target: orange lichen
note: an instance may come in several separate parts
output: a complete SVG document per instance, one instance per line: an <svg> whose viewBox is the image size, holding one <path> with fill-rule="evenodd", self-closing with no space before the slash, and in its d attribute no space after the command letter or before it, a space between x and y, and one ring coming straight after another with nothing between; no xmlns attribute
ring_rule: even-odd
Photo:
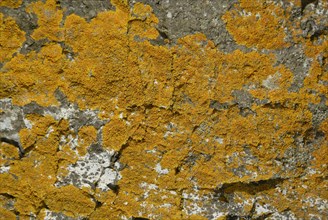
<svg viewBox="0 0 328 220"><path fill-rule="evenodd" d="M95 207L95 204L88 195L80 190L73 186L66 186L59 188L54 188L46 195L45 202L49 208L53 211L57 212L61 212L69 216L76 217L81 217L90 215L93 211Z"/></svg>
<svg viewBox="0 0 328 220"><path fill-rule="evenodd" d="M136 3L133 8L132 11L131 16L129 20L129 34L133 37L134 35L143 38L156 39L159 35L158 31L155 28L158 22L158 20L156 16L152 13L152 9L149 5L145 5L141 3Z"/></svg>
<svg viewBox="0 0 328 220"><path fill-rule="evenodd" d="M104 138L103 143L104 141L104 146L110 149L115 149L113 150L119 151L122 146L126 143L129 137L128 127L126 123L122 120L116 119L114 119L104 126L103 132L104 134Z"/></svg>
<svg viewBox="0 0 328 220"><path fill-rule="evenodd" d="M36 40L45 39L45 38L52 41L63 41L64 39L63 28L59 25L62 21L63 15L62 11L57 9L56 6L56 1L54 0L49 0L44 3L40 1L30 4L27 9L27 12L31 13L35 13L38 17L38 28L34 30L31 36Z"/></svg>
<svg viewBox="0 0 328 220"><path fill-rule="evenodd" d="M30 4L27 11L37 13L39 27L32 33L35 40L46 38L52 42L43 46L41 50L18 55L11 59L9 54L1 73L1 98L12 98L14 105L24 105L33 102L45 107L52 106L60 107L54 93L59 88L71 103L76 103L79 110L89 109L98 111L98 116L107 123L98 130L91 125L79 127L77 132L70 130L69 119L56 120L50 115L29 114L25 116L33 128L22 128L19 133L21 143L26 152L25 158L18 160L18 149L8 144L1 143L0 166L10 165L10 170L0 174L0 193L6 193L15 197L15 210L24 216L40 212L40 219L45 212L44 207L54 212L61 212L69 216L96 219L138 216L156 219L202 219L201 214L190 215L181 207L190 205L209 206L212 200L200 201L184 200L182 193L192 193L200 189L199 196L203 198L223 184L240 183L230 191L236 192L233 201L238 204L251 199L254 193L249 186L241 185L254 181L274 180L278 174L285 181L281 186L299 185L299 177L306 171L299 160L292 173L288 173L281 161L290 150L298 150L299 144L295 140L300 136L312 139L313 116L308 107L310 103L318 104L321 96L328 93L324 83L328 79L324 67L326 59L312 61L309 73L305 78L303 87L297 92L288 91L293 82L293 73L282 65L276 65L276 56L256 51L245 53L239 50L226 54L218 50L213 43L200 33L180 38L175 46L156 46L148 40L158 38L156 27L158 20L149 6L137 2L130 11L127 1L113 0L116 10L101 12L89 22L74 14L68 16L62 25L63 12L58 9L54 0L39 2ZM240 6L224 15L228 30L239 44L262 49L274 49L286 47L284 29L282 8L272 3L240 0ZM125 168L119 173L122 177L117 183L120 189L116 192L90 188L78 188L72 185L57 187L55 183L69 174L68 169L87 154L91 144L101 144L105 150L119 152L119 161ZM323 164L326 160L327 126L324 120L318 129L326 134L325 139L314 142L312 168L318 171L318 178L324 171ZM287 197L273 188L265 188L257 193L274 201L265 201L276 206L279 211L286 209ZM324 45L319 47L307 46L309 56L316 57L325 51ZM72 57L65 58L62 47L63 42L70 51ZM251 212L251 203L243 206L246 211ZM290 207L293 211L300 207L300 202ZM95 200L90 198L94 198L103 205L97 208ZM297 194L305 193L298 187ZM280 195L285 204L279 204Z"/></svg>
<svg viewBox="0 0 328 220"><path fill-rule="evenodd" d="M19 54L10 61L6 63L2 70L1 77L2 86L0 96L1 98L10 97L13 99L13 103L20 105L24 105L34 101L43 106L55 105L58 103L53 94L58 87L62 84L62 69L65 61L62 52L62 48L57 44L50 44L44 46L39 53L32 52L27 55Z"/></svg>
<svg viewBox="0 0 328 220"><path fill-rule="evenodd" d="M85 126L80 129L78 133L79 141L79 146L77 150L78 150L80 156L84 156L87 152L87 149L91 144L96 142L97 134L97 130L92 126Z"/></svg>
<svg viewBox="0 0 328 220"><path fill-rule="evenodd" d="M6 62L10 60L15 52L18 52L18 50L22 45L25 40L25 35L24 31L20 30L16 23L14 19L10 17L5 17L1 12L0 15L0 62ZM1 86L1 90L2 92L2 88Z"/></svg>
<svg viewBox="0 0 328 220"><path fill-rule="evenodd" d="M12 8L17 8L22 4L23 0L1 0L0 5L1 6Z"/></svg>
<svg viewBox="0 0 328 220"><path fill-rule="evenodd" d="M286 33L285 35L283 23L284 19L284 11L278 6L273 3L270 3L258 0L254 1L240 0L240 7L236 4L236 9L225 12L227 13L222 17L227 25L227 29L231 34L234 38L238 44L245 45L249 47L256 47L260 49L277 49L289 46L285 41Z"/></svg>
<svg viewBox="0 0 328 220"><path fill-rule="evenodd" d="M19 158L19 154L18 150L15 146L5 143L0 143L0 156L1 154L0 161L0 166L9 165L8 162L8 160L13 159L17 159Z"/></svg>
<svg viewBox="0 0 328 220"><path fill-rule="evenodd" d="M309 72L308 76L304 79L304 87L300 90L304 93L310 93L311 95L316 101L315 103L319 103L320 101L320 95L323 94L328 95L328 87L324 83L325 80L327 83L328 77L328 72L324 69L324 65L327 65L327 63L321 66L317 60L314 61L313 61L311 66Z"/></svg>
<svg viewBox="0 0 328 220"><path fill-rule="evenodd" d="M7 220L16 219L16 215L15 213L4 208L0 207L0 219L3 220Z"/></svg>
<svg viewBox="0 0 328 220"><path fill-rule="evenodd" d="M79 56L73 61L68 63L65 69L65 74L64 78L68 85L64 90L70 100L78 103L81 108L89 108L114 109L113 103L115 98L122 95L121 91L123 80L127 76L121 73L127 73L127 65L126 60L128 52L127 29L128 14L118 9L115 12L111 11L99 13L98 16L89 23L75 15L71 15L66 18L65 27L65 34L66 44L72 47L74 52L78 52Z"/></svg>

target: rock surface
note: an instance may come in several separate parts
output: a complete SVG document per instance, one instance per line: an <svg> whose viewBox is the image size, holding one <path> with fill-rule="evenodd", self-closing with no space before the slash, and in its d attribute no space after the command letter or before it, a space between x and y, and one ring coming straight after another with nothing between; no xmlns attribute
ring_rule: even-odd
<svg viewBox="0 0 328 220"><path fill-rule="evenodd" d="M0 4L0 219L227 219L325 219L328 214L328 39L328 3L324 1L279 0L275 1L220 0L114 0L108 1L56 0L2 0Z"/></svg>

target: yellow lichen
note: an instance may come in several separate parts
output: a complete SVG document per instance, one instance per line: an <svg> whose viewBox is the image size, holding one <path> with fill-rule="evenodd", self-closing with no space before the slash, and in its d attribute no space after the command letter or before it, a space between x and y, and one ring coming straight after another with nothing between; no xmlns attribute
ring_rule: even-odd
<svg viewBox="0 0 328 220"><path fill-rule="evenodd" d="M45 202L49 208L53 211L58 212L62 212L62 213L72 217L87 216L93 212L95 204L88 195L80 190L73 186L69 185L70 186L66 186L59 188L54 188L46 195Z"/></svg>
<svg viewBox="0 0 328 220"><path fill-rule="evenodd" d="M32 52L27 55L20 54L15 57L9 62L7 62L3 68L4 71L1 75L2 86L1 90L0 97L11 97L14 104L23 105L27 104L33 101L43 106L54 105L58 103L54 95L55 90L62 85L62 70L64 63L64 57L62 53L62 48L56 44L50 44L44 46L39 53Z"/></svg>
<svg viewBox="0 0 328 220"><path fill-rule="evenodd" d="M13 8L17 8L22 4L23 0L1 0L0 5L1 6L3 6Z"/></svg>
<svg viewBox="0 0 328 220"><path fill-rule="evenodd" d="M240 7L236 6L237 8L233 10L227 11L223 18L227 25L227 29L231 34L238 44L245 45L249 47L256 47L260 49L277 49L282 48L288 46L285 40L286 35L284 31L284 26L282 25L284 17L284 11L278 6L273 3L270 3L263 1L258 0L254 1L240 0Z"/></svg>
<svg viewBox="0 0 328 220"><path fill-rule="evenodd" d="M1 12L0 15L0 62L6 62L10 60L15 52L18 52L18 50L22 45L25 40L25 35L24 31L20 30L16 23L14 19L10 17L5 17ZM3 90L1 86L1 91ZM2 3L1 1L0 4ZM2 78L1 81L2 83Z"/></svg>
<svg viewBox="0 0 328 220"><path fill-rule="evenodd" d="M1 143L0 146L0 156L1 154L0 161L0 166L9 165L8 162L8 160L13 159L17 159L19 158L19 154L18 150L15 146L5 143Z"/></svg>
<svg viewBox="0 0 328 220"><path fill-rule="evenodd" d="M129 129L127 124L123 120L115 119L110 121L110 123L106 124L103 129L104 137L103 143L106 148L113 149L117 151L119 151L121 148L127 141L129 137Z"/></svg>
<svg viewBox="0 0 328 220"><path fill-rule="evenodd" d="M87 126L81 128L78 133L79 140L79 144L78 151L80 156L84 156L87 152L87 148L92 144L96 142L97 134L97 130L92 126Z"/></svg>
<svg viewBox="0 0 328 220"><path fill-rule="evenodd" d="M30 4L27 9L27 12L31 13L35 13L38 17L38 28L34 30L31 36L36 40L45 39L45 38L52 41L63 41L64 39L63 29L60 25L61 21L62 21L63 15L62 11L57 9L56 6L56 1L54 0L49 0L44 3L40 1L33 3Z"/></svg>
<svg viewBox="0 0 328 220"><path fill-rule="evenodd" d="M152 13L152 9L149 5L145 5L141 3L136 3L133 8L131 16L129 22L129 33L132 37L135 36L140 36L138 37L143 38L156 39L159 35L159 34L155 27L157 26L158 20L156 16Z"/></svg>
<svg viewBox="0 0 328 220"><path fill-rule="evenodd" d="M11 220L16 219L16 215L15 213L4 208L0 207L0 219L3 220Z"/></svg>
<svg viewBox="0 0 328 220"><path fill-rule="evenodd" d="M14 105L24 105L33 102L45 107L59 105L54 93L58 89L81 110L89 109L98 111L98 116L107 123L98 130L92 126L81 126L77 132L70 130L69 121L62 119L58 121L49 115L28 114L24 117L31 123L32 128L22 128L19 133L21 143L26 152L25 156L19 160L17 147L1 142L0 165L10 166L10 170L0 174L0 193L6 193L15 197L14 210L26 217L32 213L40 213L39 218L46 212L44 208L76 218L105 219L129 218L133 216L148 217L155 219L202 219L202 214L190 216L182 206L210 206L209 201L194 201L183 198L182 193L192 193L199 189L198 195L203 198L223 184L237 184L229 190L239 196L231 199L238 204L251 199L254 193L249 186L241 185L254 181L274 180L278 174L284 181L279 187L300 186L299 176L304 172L303 164L297 164L292 173L287 173L284 166L278 163L291 150L298 149L297 137L312 138L313 116L308 107L309 103L319 104L321 96L328 93L324 83L328 79L324 68L326 59L313 61L303 87L297 92L288 91L293 82L293 74L286 66L276 64L276 56L255 51L246 53L239 50L226 54L218 50L213 43L200 33L183 37L173 46L157 46L148 41L158 37L156 26L158 22L150 6L137 3L130 9L126 0L111 1L117 10L101 12L89 22L74 14L67 16L65 21L54 0L44 2L39 1L30 5L27 11L37 14L39 27L34 31L32 37L37 40L46 38L52 42L43 46L40 52L33 51L25 55L19 54L10 60L13 51L6 53L6 63L1 70L1 98L12 98ZM239 44L262 49L276 49L288 46L285 42L284 23L287 18L280 7L272 3L241 0L239 6L224 15L228 30ZM88 153L89 147L94 144L102 144L104 150L120 152L119 162L125 167L120 172L121 178L117 183L119 187L117 191L86 188L79 189L72 185L56 187L55 183L69 174L68 168ZM323 176L325 170L327 135L327 122L323 121L318 129L326 134L325 138L313 144L311 167L317 171L316 177ZM287 209L288 197L272 188L261 188L258 194L265 198L265 203L272 204L280 211ZM307 55L317 59L320 53L325 59L325 43L317 47L310 43L306 47ZM315 189L309 192L319 196L322 185L315 186L313 179L305 184ZM66 46L72 49L69 59L64 56L62 47L57 41L63 41ZM302 205L300 201L290 205L292 212ZM250 203L243 208L250 213L252 208ZM298 194L306 193L300 187L295 190ZM102 207L96 207L96 202L93 198L102 203ZM76 140L77 146L72 146L71 140Z"/></svg>

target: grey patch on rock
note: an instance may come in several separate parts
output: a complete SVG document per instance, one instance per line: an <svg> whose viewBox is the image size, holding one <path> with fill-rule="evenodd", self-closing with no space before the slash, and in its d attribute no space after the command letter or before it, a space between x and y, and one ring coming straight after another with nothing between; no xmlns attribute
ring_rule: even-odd
<svg viewBox="0 0 328 220"><path fill-rule="evenodd" d="M18 132L23 128L29 127L25 124L23 110L19 107L13 105L10 99L1 99L0 102L0 109L4 111L0 113L0 129L1 137L13 140L19 143L19 139Z"/></svg>
<svg viewBox="0 0 328 220"><path fill-rule="evenodd" d="M15 202L15 198L12 196L8 194L0 194L0 198L2 201L6 201L6 202L1 204L0 207L2 207L8 210L13 211L15 210L15 206L14 208Z"/></svg>
<svg viewBox="0 0 328 220"><path fill-rule="evenodd" d="M294 213L289 210L285 210L281 212L276 212L269 216L271 217L268 219L282 219L295 220L300 219L296 217Z"/></svg>
<svg viewBox="0 0 328 220"><path fill-rule="evenodd" d="M48 39L35 40L28 35L26 33L26 40L23 44L21 48L20 53L25 55L26 54L31 53L29 52L35 51L36 53L40 52L41 48L45 45L50 42Z"/></svg>
<svg viewBox="0 0 328 220"><path fill-rule="evenodd" d="M309 109L312 113L312 122L314 126L314 127L318 127L322 121L324 121L327 117L328 119L328 106L325 105L325 103L327 99L325 96L321 96L321 100L319 104L309 104Z"/></svg>
<svg viewBox="0 0 328 220"><path fill-rule="evenodd" d="M209 192L209 193L202 196L198 196L198 190L195 190L195 192L189 193L182 192L182 211L188 214L189 215L195 214L197 215L201 215L209 219L215 219L219 216L222 215L227 214L228 210L227 211L228 207L229 204L225 197L222 199L223 196L222 193L215 190L213 192Z"/></svg>
<svg viewBox="0 0 328 220"><path fill-rule="evenodd" d="M220 102L215 100L211 100L210 102L210 106L209 107L213 109L220 110L225 110L229 108L230 106L230 104L228 103L220 103Z"/></svg>
<svg viewBox="0 0 328 220"><path fill-rule="evenodd" d="M4 142L18 148L20 157L22 158L23 157L25 152L21 145L19 135L19 131L23 128L28 127L30 126L28 121L24 119L24 114L22 108L17 106L12 105L12 103L10 99L1 99L0 102L0 109L4 111L0 113L0 142Z"/></svg>
<svg viewBox="0 0 328 220"><path fill-rule="evenodd" d="M36 102L33 101L33 102L28 103L27 105L23 106L23 110L24 114L36 114L43 115L44 113L44 108L36 103Z"/></svg>
<svg viewBox="0 0 328 220"><path fill-rule="evenodd" d="M308 72L312 61L306 57L304 53L303 46L301 45L295 45L286 49L278 50L275 52L277 59L277 61L275 65L283 65L290 69L294 75L294 79L289 91L293 92L297 92L303 85L304 78L306 77L307 72Z"/></svg>
<svg viewBox="0 0 328 220"><path fill-rule="evenodd" d="M225 110L235 105L237 105L240 110L240 115L244 116L242 117L246 117L249 115L257 115L255 114L257 113L252 110L252 104L255 103L258 105L262 105L267 103L267 101L265 100L261 100L253 98L251 94L244 90L234 90L232 93L235 99L232 102L228 103L219 103L221 102L215 100L211 100L210 103L209 107L216 110L220 111Z"/></svg>
<svg viewBox="0 0 328 220"><path fill-rule="evenodd" d="M312 153L316 148L314 143L320 143L320 138L316 137L315 139L307 140L299 135L294 137L295 142L295 146L291 146L285 150L284 155L280 158L275 158L276 162L282 166L282 171L278 173L274 176L284 178L297 177L305 175L307 170L306 169L310 166L313 159Z"/></svg>
<svg viewBox="0 0 328 220"><path fill-rule="evenodd" d="M96 129L100 129L108 120L100 120L97 115L98 115L98 111L96 110L80 110L77 104L73 103L70 103L65 95L58 89L57 89L54 94L57 100L61 103L60 107L52 106L44 108L44 113L42 114L47 114L53 116L56 120L65 119L69 120L70 126L70 128L74 130L77 133L80 128L84 126L93 125Z"/></svg>
<svg viewBox="0 0 328 220"><path fill-rule="evenodd" d="M243 90L234 90L232 93L235 99L235 100L233 101L237 103L239 108L251 108L252 103L253 101L253 97L247 92Z"/></svg>
<svg viewBox="0 0 328 220"><path fill-rule="evenodd" d="M247 50L244 46L237 45L226 29L225 24L221 18L227 10L233 7L234 4L238 2L237 0L216 0L212 1L196 0L187 0L183 1L175 0L166 1L158 0L134 0L129 2L131 7L137 2L141 2L150 5L153 9L154 13L159 19L158 30L161 36L157 40L162 43L164 39L168 39L176 43L176 40L187 35L198 33L203 33L216 44L219 49L227 53L231 52L238 48L244 51Z"/></svg>
<svg viewBox="0 0 328 220"><path fill-rule="evenodd" d="M80 110L77 105L69 102L64 94L57 88L55 95L58 100L61 104L60 108L57 106L53 106L45 107L41 106L35 102L32 102L22 107L13 105L11 99L6 98L0 100L0 108L2 111L0 114L0 137L2 142L6 142L19 148L21 158L24 153L24 151L20 144L19 131L24 128L32 128L32 126L28 120L25 117L26 114L35 114L44 116L49 115L58 121L62 119L65 119L69 121L70 127L76 133L78 133L79 129L84 126L94 126L97 130L97 139L98 143L102 143L102 126L108 122L108 120L102 120L98 118L98 111L94 110ZM101 145L98 144L101 151L102 151Z"/></svg>
<svg viewBox="0 0 328 220"><path fill-rule="evenodd" d="M57 0L64 12L64 18L69 15L74 13L75 14L84 18L89 22L92 18L96 17L99 12L110 10L114 10L115 8L110 2L109 0L107 1L100 1L80 0Z"/></svg>

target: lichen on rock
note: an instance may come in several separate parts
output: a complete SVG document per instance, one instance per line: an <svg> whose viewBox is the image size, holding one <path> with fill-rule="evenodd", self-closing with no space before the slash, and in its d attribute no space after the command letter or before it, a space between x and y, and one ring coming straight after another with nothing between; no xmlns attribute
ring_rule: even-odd
<svg viewBox="0 0 328 220"><path fill-rule="evenodd" d="M325 20L328 3L320 1L311 12L309 6L303 12L298 1L235 1L212 5L222 17L217 18L224 26L226 36L205 35L196 26L187 36L184 27L179 38L169 35L178 30L165 31L161 23L174 17L180 20L178 4L166 5L171 14L165 13L154 2L113 0L107 5L93 4L89 11L87 3L48 0L31 2L27 0L15 4L5 1L0 6L1 87L0 94L0 216L9 219L19 218L54 219L251 219L259 218L276 219L324 219L327 214L327 151L328 141L327 30L321 27ZM20 13L33 14L37 19L37 27L26 32L21 30L17 20ZM202 22L214 23L212 15L200 10L196 14ZM183 14L192 12L201 1L195 0ZM311 20L304 27L302 19ZM194 21L186 19L187 26ZM229 51L226 45L234 45Z"/></svg>

